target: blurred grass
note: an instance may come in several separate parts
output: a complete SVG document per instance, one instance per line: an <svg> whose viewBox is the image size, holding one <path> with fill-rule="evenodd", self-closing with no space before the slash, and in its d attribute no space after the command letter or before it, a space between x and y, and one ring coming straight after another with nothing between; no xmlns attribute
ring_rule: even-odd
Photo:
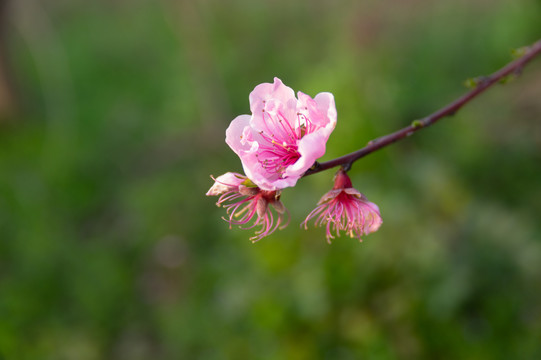
<svg viewBox="0 0 541 360"><path fill-rule="evenodd" d="M533 359L541 357L541 256L540 119L541 65L533 62L518 80L494 89L438 125L356 163L351 173L354 184L383 210L384 226L361 244L344 237L327 246L322 229L299 230L297 226L331 184L331 172L303 179L295 189L284 190L283 201L292 213L292 225L255 245L249 244L246 231L229 230L213 200L202 196L211 184L208 175L241 170L240 162L224 143L224 131L233 117L249 112L248 95L255 85L278 76L289 86L312 95L322 91L334 92L340 118L324 159L344 154L439 108L464 91L462 80L494 71L510 59L510 49L534 42L540 33L541 2L532 0L306 2L194 1L11 1L6 50L19 107L0 124L0 357L7 359L320 359L458 359Z"/></svg>

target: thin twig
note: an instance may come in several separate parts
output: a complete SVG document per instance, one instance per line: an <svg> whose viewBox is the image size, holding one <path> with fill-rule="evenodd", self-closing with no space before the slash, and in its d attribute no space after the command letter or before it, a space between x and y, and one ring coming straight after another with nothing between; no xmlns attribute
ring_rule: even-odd
<svg viewBox="0 0 541 360"><path fill-rule="evenodd" d="M509 63L489 76L473 79L475 88L439 110L422 119L413 121L410 125L390 134L378 138L369 142L368 145L356 151L332 160L321 163L317 163L302 176L308 176L341 165L347 168L354 162L371 153L406 137L421 129L429 126L441 119L445 117L454 115L463 106L495 84L506 79L507 76L513 76L518 75L526 64L541 53L541 39L530 46L520 49L523 53L519 58Z"/></svg>

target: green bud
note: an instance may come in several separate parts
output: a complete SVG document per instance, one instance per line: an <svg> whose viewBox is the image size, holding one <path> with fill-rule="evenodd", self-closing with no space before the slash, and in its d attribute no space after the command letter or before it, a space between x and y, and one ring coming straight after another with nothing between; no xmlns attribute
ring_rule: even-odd
<svg viewBox="0 0 541 360"><path fill-rule="evenodd" d="M512 73L500 79L499 82L501 84L506 84L514 80L517 76L516 74Z"/></svg>
<svg viewBox="0 0 541 360"><path fill-rule="evenodd" d="M412 120L411 126L414 128L422 128L424 125L421 120L414 120L413 122Z"/></svg>
<svg viewBox="0 0 541 360"><path fill-rule="evenodd" d="M479 82L479 78L469 78L464 81L464 85L468 88L472 89L476 88Z"/></svg>
<svg viewBox="0 0 541 360"><path fill-rule="evenodd" d="M487 79L487 77L485 76L478 76L476 77L467 79L464 83L465 86L469 88L474 89L481 84L483 84Z"/></svg>
<svg viewBox="0 0 541 360"><path fill-rule="evenodd" d="M242 185L246 186L247 187L257 187L257 185L253 183L250 179L246 178L243 182Z"/></svg>
<svg viewBox="0 0 541 360"><path fill-rule="evenodd" d="M524 46L516 49L512 49L511 52L512 57L515 58L519 58L523 56L528 53L530 49L528 46Z"/></svg>

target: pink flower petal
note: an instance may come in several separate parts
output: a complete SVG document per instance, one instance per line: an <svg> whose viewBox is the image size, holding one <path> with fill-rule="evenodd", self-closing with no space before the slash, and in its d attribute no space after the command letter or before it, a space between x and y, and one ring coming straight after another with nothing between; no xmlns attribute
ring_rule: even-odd
<svg viewBox="0 0 541 360"><path fill-rule="evenodd" d="M324 117L328 119L329 123L325 127L328 132L328 137L332 131L333 131L337 121L337 113L333 94L326 92L322 92L315 96L314 100L317 104L317 107L319 111Z"/></svg>
<svg viewBox="0 0 541 360"><path fill-rule="evenodd" d="M326 147L326 139L324 135L318 132L312 133L305 136L298 142L298 150L300 157L295 164L291 165L285 172L285 176L288 177L300 178L314 163L318 158L324 155Z"/></svg>
<svg viewBox="0 0 541 360"><path fill-rule="evenodd" d="M215 179L215 182L206 194L206 196L214 196L221 195L229 191L238 191L239 186L246 180L246 177L240 174L231 172L228 172L222 175L221 175Z"/></svg>
<svg viewBox="0 0 541 360"><path fill-rule="evenodd" d="M299 99L295 98L293 90L282 83L280 79L275 78L273 83L264 83L257 86L250 95L250 107L253 115L241 115L234 119L226 132L226 142L240 158L246 175L258 186L264 190L276 190L295 185L298 179L313 165L315 161L325 153L325 145L336 124L336 111L332 94L328 93L318 94L315 99L301 92L298 93Z"/></svg>
<svg viewBox="0 0 541 360"><path fill-rule="evenodd" d="M247 115L240 115L235 118L230 124L226 131L226 142L235 153L240 156L241 152L243 151L245 152L250 150L250 146L242 141L245 134L245 130L249 125L251 116Z"/></svg>
<svg viewBox="0 0 541 360"><path fill-rule="evenodd" d="M292 103L290 102L296 103L295 93L292 89L282 83L282 81L275 76L273 84L269 83L263 83L256 86L249 96L250 108L253 114L258 113L265 107L265 103L272 99L280 102L285 105Z"/></svg>
<svg viewBox="0 0 541 360"><path fill-rule="evenodd" d="M351 237L357 237L360 241L362 236L378 230L382 223L382 219L377 205L368 201L364 195L357 190L351 187L351 181L344 170L339 170L335 178L335 185L332 190L327 193L321 198L316 207L306 218L302 224L307 230L307 222L315 218L315 226L325 226L327 241L335 238L333 231L339 237L342 230ZM349 184L347 188L343 184Z"/></svg>

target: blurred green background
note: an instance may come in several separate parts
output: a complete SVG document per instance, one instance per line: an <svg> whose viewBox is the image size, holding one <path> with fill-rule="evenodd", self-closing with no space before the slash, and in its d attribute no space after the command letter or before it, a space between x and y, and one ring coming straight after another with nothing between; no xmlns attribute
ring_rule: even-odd
<svg viewBox="0 0 541 360"><path fill-rule="evenodd" d="M282 198L292 215L290 226L255 244L249 243L250 232L228 228L214 199L203 196L212 183L208 175L242 170L239 160L224 142L225 129L236 115L249 113L248 95L257 84L279 77L288 85L311 95L330 90L337 100L338 123L323 161L347 153L438 109L467 90L461 84L467 78L490 73L511 60L510 50L534 42L541 35L541 0L250 1L52 0L0 0L0 359L541 359L541 60L535 60L518 80L490 90L451 118L357 162L350 173L355 186L381 207L384 225L361 243L344 236L327 245L323 229L301 230L298 225L330 186L333 173L329 171L300 180L296 188L285 190Z"/></svg>

